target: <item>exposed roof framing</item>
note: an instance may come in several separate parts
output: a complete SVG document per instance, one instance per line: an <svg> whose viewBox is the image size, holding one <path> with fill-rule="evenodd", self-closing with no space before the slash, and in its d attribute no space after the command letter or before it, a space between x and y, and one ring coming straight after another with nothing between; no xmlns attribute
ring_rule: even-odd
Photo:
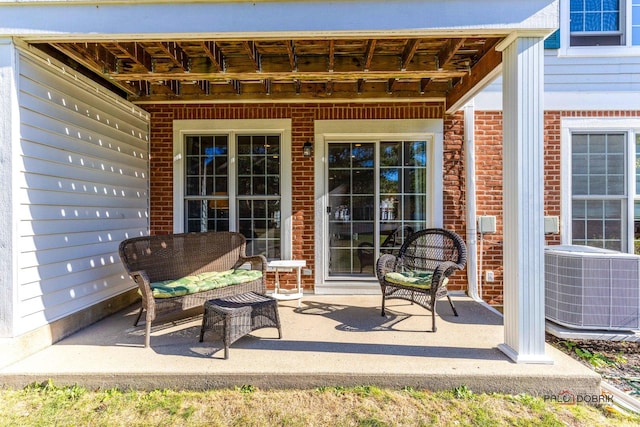
<svg viewBox="0 0 640 427"><path fill-rule="evenodd" d="M122 90L130 101L197 100L313 99L406 98L443 101L450 106L501 64L501 54L494 49L503 36L467 36L463 37L367 38L234 39L204 40L130 40L54 41L38 45L51 52L51 46L64 58L73 62Z"/></svg>

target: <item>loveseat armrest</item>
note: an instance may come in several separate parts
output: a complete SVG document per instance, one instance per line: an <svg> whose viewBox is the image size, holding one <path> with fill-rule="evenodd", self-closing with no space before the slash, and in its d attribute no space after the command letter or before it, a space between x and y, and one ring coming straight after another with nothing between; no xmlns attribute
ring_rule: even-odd
<svg viewBox="0 0 640 427"><path fill-rule="evenodd" d="M153 296L153 292L151 288L151 282L146 271L142 270L129 272L129 275L133 281L137 284L142 298L142 308L146 310L146 317L149 322L155 320L155 301Z"/></svg>
<svg viewBox="0 0 640 427"><path fill-rule="evenodd" d="M255 255L253 256L248 256L240 257L234 266L234 269L238 268L247 263L250 263L251 267L251 270L257 270L262 271L264 277L266 277L267 269L267 259L262 255Z"/></svg>

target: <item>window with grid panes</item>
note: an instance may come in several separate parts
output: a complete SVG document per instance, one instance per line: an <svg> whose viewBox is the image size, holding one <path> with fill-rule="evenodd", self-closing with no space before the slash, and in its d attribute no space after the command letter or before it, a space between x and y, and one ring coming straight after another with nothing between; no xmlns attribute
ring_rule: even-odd
<svg viewBox="0 0 640 427"><path fill-rule="evenodd" d="M625 0L570 0L570 42L571 46L611 46L624 44L623 32L624 26L624 12Z"/></svg>
<svg viewBox="0 0 640 427"><path fill-rule="evenodd" d="M239 134L235 136L234 146L230 148L229 135L189 135L185 137L185 230L189 232L218 231L238 230L247 238L247 255L261 254L270 259L279 259L281 255L281 227L280 154L281 146L280 135L265 135ZM232 151L238 161L235 168L229 168L229 160ZM230 204L235 204L235 216L230 218Z"/></svg>

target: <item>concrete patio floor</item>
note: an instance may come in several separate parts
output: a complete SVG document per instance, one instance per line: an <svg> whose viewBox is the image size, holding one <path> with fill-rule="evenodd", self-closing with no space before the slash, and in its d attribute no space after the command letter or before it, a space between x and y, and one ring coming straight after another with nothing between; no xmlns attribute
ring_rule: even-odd
<svg viewBox="0 0 640 427"><path fill-rule="evenodd" d="M305 295L298 309L297 301L280 301L279 308L283 333L282 339L277 339L277 331L272 328L258 330L231 345L229 360L224 360L221 343L206 335L203 343L198 342L201 316L153 324L150 348L144 348L144 324L132 327L138 309L134 306L113 315L39 352L0 370L0 382L6 386L19 387L50 379L58 386L77 384L90 389L113 388L149 390L159 388L200 389L253 385L262 388L311 388L321 386L345 386L368 385L397 388L408 386L432 390L444 390L464 385L475 392L528 393L541 396L569 392L575 395L596 395L600 393L600 375L547 344L547 355L554 360L554 364L515 364L496 348L504 339L501 315L464 296L453 296L460 317L454 317L446 299L438 303L437 333L428 332L431 323L429 311L401 300L389 300L386 318L380 315L380 296Z"/></svg>

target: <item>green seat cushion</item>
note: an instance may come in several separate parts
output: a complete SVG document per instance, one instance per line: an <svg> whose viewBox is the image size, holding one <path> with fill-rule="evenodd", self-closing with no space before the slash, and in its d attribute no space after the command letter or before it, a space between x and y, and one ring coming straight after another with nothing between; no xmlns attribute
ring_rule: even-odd
<svg viewBox="0 0 640 427"><path fill-rule="evenodd" d="M237 269L218 272L206 272L188 276L173 280L166 280L151 283L152 292L154 298L171 298L210 290L232 285L250 282L262 277L262 271L256 270Z"/></svg>
<svg viewBox="0 0 640 427"><path fill-rule="evenodd" d="M422 289L430 289L433 275L431 272L420 272L407 271L403 272L392 272L386 273L384 277L387 282L405 286L415 287ZM445 284L449 281L445 277L444 284Z"/></svg>

